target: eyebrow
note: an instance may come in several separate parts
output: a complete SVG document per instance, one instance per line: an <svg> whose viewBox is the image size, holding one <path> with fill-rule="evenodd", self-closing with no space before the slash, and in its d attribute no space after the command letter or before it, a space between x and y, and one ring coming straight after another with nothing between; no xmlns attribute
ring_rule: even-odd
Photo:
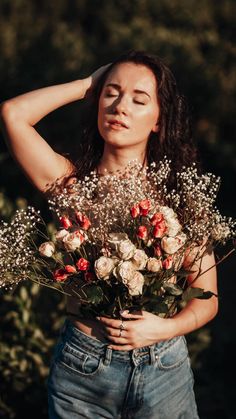
<svg viewBox="0 0 236 419"><path fill-rule="evenodd" d="M109 83L105 86L108 87L113 87L117 89L117 90L121 90L121 86L119 84L115 83ZM134 92L140 94L144 94L146 95L151 99L150 95L146 92L142 90L138 89L134 89Z"/></svg>

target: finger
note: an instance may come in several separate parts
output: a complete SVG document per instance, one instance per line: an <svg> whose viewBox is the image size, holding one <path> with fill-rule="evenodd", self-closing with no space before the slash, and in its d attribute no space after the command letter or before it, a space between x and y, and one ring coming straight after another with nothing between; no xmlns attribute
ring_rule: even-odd
<svg viewBox="0 0 236 419"><path fill-rule="evenodd" d="M102 323L110 327L116 328L120 328L121 322L121 320L118 320L105 317L96 317L96 319L100 321Z"/></svg>
<svg viewBox="0 0 236 419"><path fill-rule="evenodd" d="M121 312L123 311L120 311L121 316L125 318L138 319L142 319L144 318L143 314L133 314L128 312L130 311L126 310L125 311Z"/></svg>
<svg viewBox="0 0 236 419"><path fill-rule="evenodd" d="M120 329L115 328L105 327L105 331L107 332L107 335L118 337L119 337L120 333ZM124 328L122 331L122 337L127 337L126 331Z"/></svg>
<svg viewBox="0 0 236 419"><path fill-rule="evenodd" d="M123 345L127 345L127 339L123 337L115 337L110 335L109 337L108 335L109 340L114 343L116 344Z"/></svg>

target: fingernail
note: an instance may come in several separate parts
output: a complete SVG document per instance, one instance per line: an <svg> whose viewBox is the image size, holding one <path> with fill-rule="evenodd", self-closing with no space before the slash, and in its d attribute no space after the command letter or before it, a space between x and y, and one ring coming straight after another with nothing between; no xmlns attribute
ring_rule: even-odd
<svg viewBox="0 0 236 419"><path fill-rule="evenodd" d="M99 320L100 320L100 317L97 316L96 319Z"/></svg>
<svg viewBox="0 0 236 419"><path fill-rule="evenodd" d="M125 314L125 315L129 314L129 311L127 310L120 310L120 314Z"/></svg>

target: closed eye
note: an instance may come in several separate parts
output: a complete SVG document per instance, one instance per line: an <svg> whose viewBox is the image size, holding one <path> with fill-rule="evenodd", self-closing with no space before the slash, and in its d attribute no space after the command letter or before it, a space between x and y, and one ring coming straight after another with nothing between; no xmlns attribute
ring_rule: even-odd
<svg viewBox="0 0 236 419"><path fill-rule="evenodd" d="M145 103L135 100L134 101L134 102L141 105L145 105Z"/></svg>

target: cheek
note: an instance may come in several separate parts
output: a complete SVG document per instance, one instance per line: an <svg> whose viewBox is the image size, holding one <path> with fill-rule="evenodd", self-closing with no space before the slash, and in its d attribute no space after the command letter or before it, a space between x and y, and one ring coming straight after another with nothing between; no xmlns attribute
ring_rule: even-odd
<svg viewBox="0 0 236 419"><path fill-rule="evenodd" d="M149 109L146 109L142 110L138 113L136 113L137 119L137 124L136 126L138 130L142 130L142 132L145 131L149 133L152 129L156 123L158 119L158 108L157 110Z"/></svg>

